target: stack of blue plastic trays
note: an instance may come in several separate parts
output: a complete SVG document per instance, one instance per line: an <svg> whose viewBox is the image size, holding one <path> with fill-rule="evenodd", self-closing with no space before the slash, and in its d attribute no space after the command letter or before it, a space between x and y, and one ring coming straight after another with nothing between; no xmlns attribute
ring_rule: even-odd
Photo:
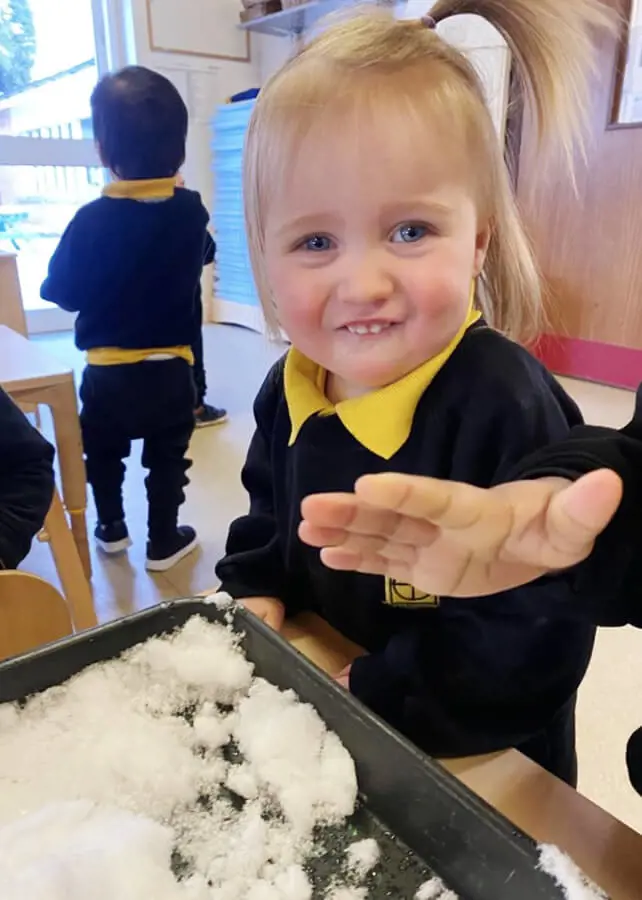
<svg viewBox="0 0 642 900"><path fill-rule="evenodd" d="M259 303L250 264L243 216L242 166L243 150L245 135L255 100L248 100L219 106L213 120L213 162L215 185L214 212L213 220L217 245L217 276L216 294L222 300L239 304L258 307Z"/></svg>

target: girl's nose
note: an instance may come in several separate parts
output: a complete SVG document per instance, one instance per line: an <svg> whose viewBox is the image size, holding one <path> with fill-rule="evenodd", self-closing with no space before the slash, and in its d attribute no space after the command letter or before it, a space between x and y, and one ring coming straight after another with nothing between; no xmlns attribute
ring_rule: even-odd
<svg viewBox="0 0 642 900"><path fill-rule="evenodd" d="M358 304L369 304L388 299L394 291L394 284L392 276L384 264L381 254L374 252L358 254L346 254L340 274L337 289L337 299L345 303Z"/></svg>

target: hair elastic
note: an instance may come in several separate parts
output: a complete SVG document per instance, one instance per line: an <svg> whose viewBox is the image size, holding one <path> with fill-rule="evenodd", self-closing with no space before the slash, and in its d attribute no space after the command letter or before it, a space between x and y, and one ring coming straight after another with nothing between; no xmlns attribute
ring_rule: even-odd
<svg viewBox="0 0 642 900"><path fill-rule="evenodd" d="M420 20L423 26L431 30L435 30L437 26L436 20L430 15L423 15Z"/></svg>

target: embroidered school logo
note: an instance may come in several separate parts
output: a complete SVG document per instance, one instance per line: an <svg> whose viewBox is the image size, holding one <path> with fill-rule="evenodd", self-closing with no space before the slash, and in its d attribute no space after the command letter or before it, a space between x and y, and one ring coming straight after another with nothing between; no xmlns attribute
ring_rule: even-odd
<svg viewBox="0 0 642 900"><path fill-rule="evenodd" d="M410 606L414 607L421 606L431 608L439 607L439 597L419 591L411 585L397 581L393 579L385 578L385 584L386 604L396 606Z"/></svg>

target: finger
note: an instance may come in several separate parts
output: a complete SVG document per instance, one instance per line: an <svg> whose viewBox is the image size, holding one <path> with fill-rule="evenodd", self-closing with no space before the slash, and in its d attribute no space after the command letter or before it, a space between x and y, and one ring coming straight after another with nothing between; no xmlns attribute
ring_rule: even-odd
<svg viewBox="0 0 642 900"><path fill-rule="evenodd" d="M507 508L493 493L470 485L424 477L385 473L361 478L356 484L355 491L358 498L369 505L417 519L428 520L432 525L451 530L466 529L495 517L507 518Z"/></svg>
<svg viewBox="0 0 642 900"><path fill-rule="evenodd" d="M395 533L400 524L401 517L388 510L375 508L361 501L352 494L320 494L306 497L301 505L302 517L316 528L329 529L333 531L343 531L367 535L387 535Z"/></svg>
<svg viewBox="0 0 642 900"><path fill-rule="evenodd" d="M346 551L342 548L326 548L321 551L321 560L326 567L338 571L351 571L363 574L385 576L403 583L412 583L413 568L401 562L395 562L376 555L365 556L358 553Z"/></svg>
<svg viewBox="0 0 642 900"><path fill-rule="evenodd" d="M557 551L572 557L577 555L580 560L590 551L596 538L608 524L617 510L622 498L622 482L616 474L608 470L600 470L587 475L554 496L549 505L546 520L546 528L551 542Z"/></svg>
<svg viewBox="0 0 642 900"><path fill-rule="evenodd" d="M379 556L391 561L403 562L409 565L415 564L419 551L428 552L438 536L438 530L434 528L434 533L427 535L422 535L415 540L408 543L385 536L354 534L347 532L342 532L340 538L335 541L327 539L333 536L326 532L318 535L311 533L311 539L307 540L308 529L301 527L300 534L305 542L320 549L336 548L361 557Z"/></svg>
<svg viewBox="0 0 642 900"><path fill-rule="evenodd" d="M310 546L318 548L322 548L326 546L339 546L343 544L347 538L348 532L344 529L319 527L304 519L300 524L298 531L299 537L302 541Z"/></svg>
<svg viewBox="0 0 642 900"><path fill-rule="evenodd" d="M304 542L317 547L342 545L350 534L392 539L398 542L412 544L430 544L439 532L436 526L421 519L416 519L387 510L374 508L353 495L312 495L302 502L303 519L298 533Z"/></svg>
<svg viewBox="0 0 642 900"><path fill-rule="evenodd" d="M333 493L311 495L303 499L301 506L302 518L312 523L318 527L344 529L350 526L356 514L357 505L353 494L345 493Z"/></svg>

